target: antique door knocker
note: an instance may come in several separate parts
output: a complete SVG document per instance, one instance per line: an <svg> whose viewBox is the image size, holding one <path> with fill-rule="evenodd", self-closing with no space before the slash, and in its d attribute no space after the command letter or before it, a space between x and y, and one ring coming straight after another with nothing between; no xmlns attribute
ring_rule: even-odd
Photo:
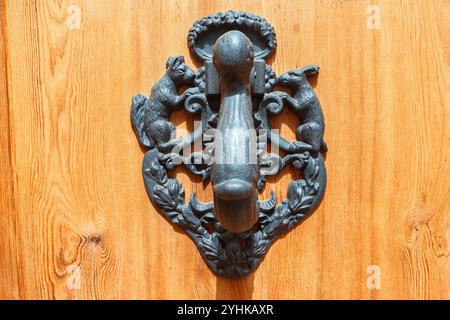
<svg viewBox="0 0 450 320"><path fill-rule="evenodd" d="M193 55L204 63L196 72L187 66L182 56L170 57L167 62L165 75L153 86L149 98L139 94L132 99L131 121L139 142L147 149L143 163L143 175L148 196L164 217L187 233L195 243L205 261L216 275L231 278L240 278L250 273L258 266L271 245L281 234L290 230L317 207L323 197L326 185L326 171L322 155L328 148L323 140L324 120L321 106L307 78L318 74L319 67L311 66L289 71L277 77L264 60L276 50L276 36L272 27L265 19L245 12L230 11L205 17L194 24L188 35L188 45ZM211 181L214 199L209 203L200 202L193 193L189 202L185 202L184 190L178 181L168 176L168 171L182 164L192 173L201 176L204 182ZM277 204L273 191L269 200L258 200L258 191L264 187L266 176L280 173L289 163L301 172L301 179L290 182L286 199ZM300 124L296 131L297 141L287 141L269 126L268 116L280 114L286 104L298 115ZM175 136L175 127L170 121L171 111L184 107L187 112L200 115L200 123L193 132L180 138ZM273 91L275 86L284 87L292 92ZM181 95L179 91L182 86L189 86ZM271 144L271 152L267 151L268 140ZM283 155L273 151L281 148Z"/></svg>

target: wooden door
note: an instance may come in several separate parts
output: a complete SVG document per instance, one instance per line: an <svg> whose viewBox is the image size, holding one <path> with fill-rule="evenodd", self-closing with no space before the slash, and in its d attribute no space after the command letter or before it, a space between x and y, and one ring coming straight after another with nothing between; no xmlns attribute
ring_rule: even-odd
<svg viewBox="0 0 450 320"><path fill-rule="evenodd" d="M323 0L293 1L271 0L237 1L31 0L2 0L1 4L0 83L1 112L0 117L0 299L149 299L180 298L333 299L450 298L449 113L449 0ZM167 56L183 54L190 65L199 67L189 54L186 42L187 32L195 20L209 14L230 9L250 11L266 18L276 29L279 44L276 56L269 61L277 73L309 64L322 66L315 88L323 106L327 125L325 137L329 147L326 161L329 182L324 200L316 212L272 247L259 269L247 278L233 281L215 277L205 265L192 241L158 215L146 196L140 169L143 153L133 133L129 119L131 97L138 92L146 93L164 72ZM194 190L203 201L211 198L211 190L182 169L174 174L184 184L187 198ZM288 110L271 123L293 140L296 120ZM292 177L290 173L271 181L260 197L267 197L271 188L282 198ZM178 111L172 118L179 128L191 128L194 118Z"/></svg>

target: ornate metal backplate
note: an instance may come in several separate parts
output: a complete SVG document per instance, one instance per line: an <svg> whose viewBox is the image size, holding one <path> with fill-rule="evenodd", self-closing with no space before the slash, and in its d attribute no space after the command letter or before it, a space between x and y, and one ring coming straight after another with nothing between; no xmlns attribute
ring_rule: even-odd
<svg viewBox="0 0 450 320"><path fill-rule="evenodd" d="M326 172L322 154L328 150L323 140L324 118L320 104L307 78L318 74L319 68L315 65L289 71L278 77L264 60L276 50L276 36L272 27L265 19L245 12L231 11L208 16L196 22L189 32L188 45L194 55L204 63L196 72L186 65L183 56L170 57L167 62L165 75L153 86L149 98L139 94L132 99L131 121L139 142L147 149L143 163L143 174L147 193L153 204L165 218L183 230L195 243L205 261L216 275L231 278L238 278L249 274L258 266L273 242L282 234L293 228L319 205L326 187ZM205 183L211 182L214 198L212 202L205 203L198 201L195 192L187 203L183 188L179 181L169 176L167 172L181 164L195 175L199 175ZM291 182L288 187L287 197L278 204L274 193L266 200L258 199L258 192L264 188L266 176L278 174L289 164L300 172L300 178ZM298 116L297 141L287 141L269 126L268 116L278 116L286 105ZM170 121L171 112L184 107L188 113L201 115L199 124L193 132L177 138L174 125ZM188 87L182 94L180 88ZM276 91L275 87L286 91Z"/></svg>

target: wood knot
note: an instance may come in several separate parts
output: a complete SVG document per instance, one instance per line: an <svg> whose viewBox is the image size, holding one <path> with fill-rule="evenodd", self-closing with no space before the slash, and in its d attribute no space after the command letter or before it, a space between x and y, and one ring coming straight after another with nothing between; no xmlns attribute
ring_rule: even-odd
<svg viewBox="0 0 450 320"><path fill-rule="evenodd" d="M101 235L97 234L94 234L89 236L89 241L97 245L103 242L103 237Z"/></svg>

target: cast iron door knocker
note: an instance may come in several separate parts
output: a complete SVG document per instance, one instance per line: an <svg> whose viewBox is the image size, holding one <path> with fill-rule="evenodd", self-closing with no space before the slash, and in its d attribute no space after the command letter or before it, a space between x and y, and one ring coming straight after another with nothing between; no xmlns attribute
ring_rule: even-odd
<svg viewBox="0 0 450 320"><path fill-rule="evenodd" d="M257 267L273 242L283 233L295 227L303 218L316 209L323 197L326 185L326 171L322 154L328 150L324 141L324 119L320 102L306 78L318 74L320 68L313 65L287 72L277 77L265 60L276 48L276 36L272 27L265 19L245 12L230 11L205 17L194 24L188 35L188 44L192 53L204 64L196 72L187 66L182 56L170 57L167 61L165 75L153 86L149 98L139 94L132 99L131 121L139 142L147 149L143 163L143 174L147 193L153 204L165 218L186 232L195 243L205 261L216 275L231 278L238 278L249 274ZM214 201L207 203L200 202L194 193L186 203L183 187L177 180L168 176L168 171L182 164L192 173L201 176L204 182L211 182ZM258 191L264 187L266 176L278 174L289 164L300 171L302 177L289 183L287 197L278 204L274 192L268 200L258 200ZM297 141L287 141L269 126L268 115L279 115L286 104L298 115L300 124L296 131ZM200 120L194 131L178 139L175 134L175 127L170 121L171 111L184 107L188 113L200 114ZM286 88L292 94L273 90L275 86ZM179 88L186 85L190 87L180 94ZM275 150L282 150L283 157ZM270 141L271 150L266 149Z"/></svg>

